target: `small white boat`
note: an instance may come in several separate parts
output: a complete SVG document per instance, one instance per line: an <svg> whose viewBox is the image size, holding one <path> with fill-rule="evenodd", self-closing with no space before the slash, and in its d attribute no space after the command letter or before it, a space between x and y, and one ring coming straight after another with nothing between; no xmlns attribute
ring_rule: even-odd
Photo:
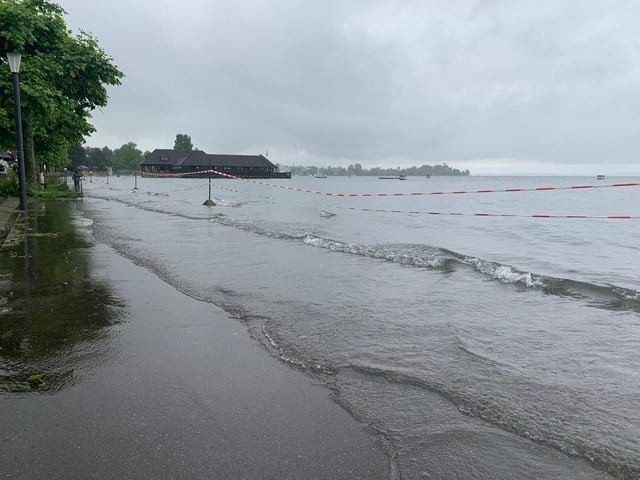
<svg viewBox="0 0 640 480"><path fill-rule="evenodd" d="M605 175L604 174L601 174L597 175L596 179L599 180L603 180L605 179Z"/></svg>

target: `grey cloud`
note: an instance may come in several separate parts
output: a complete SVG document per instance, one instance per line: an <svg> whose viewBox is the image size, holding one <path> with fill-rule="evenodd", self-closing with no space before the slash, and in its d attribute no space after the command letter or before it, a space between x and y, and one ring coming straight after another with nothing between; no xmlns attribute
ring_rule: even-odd
<svg viewBox="0 0 640 480"><path fill-rule="evenodd" d="M189 133L197 146L208 151L243 152L267 149L292 160L298 151L310 163L335 165L358 162L370 166L386 164L460 163L480 173L487 159L509 159L516 173L518 162L540 164L540 171L557 171L558 166L608 162L621 173L636 173L637 134L640 35L632 21L640 15L640 4L620 1L540 1L535 3L506 1L291 1L114 1L89 5L81 0L63 0L71 27L91 30L127 75L122 86L111 89L111 104L95 119L99 131L88 143L101 145L104 138L138 142L143 149L171 146L177 132Z"/></svg>

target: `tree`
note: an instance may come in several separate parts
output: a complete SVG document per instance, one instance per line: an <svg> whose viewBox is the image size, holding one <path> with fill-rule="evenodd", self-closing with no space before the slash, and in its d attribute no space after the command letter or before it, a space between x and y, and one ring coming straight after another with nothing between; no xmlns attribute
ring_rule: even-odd
<svg viewBox="0 0 640 480"><path fill-rule="evenodd" d="M77 166L86 164L87 154L85 148L80 145L74 145L68 148L68 157L71 162L71 166Z"/></svg>
<svg viewBox="0 0 640 480"><path fill-rule="evenodd" d="M20 77L25 140L25 156L28 182L33 184L37 170L36 163L54 165L69 165L68 148L75 144L81 144L95 129L89 121L93 109L107 105L108 97L105 85L118 85L123 75L93 37L84 31L74 36L67 28L63 16L66 12L57 4L44 0L0 0L0 58L3 63L8 51L17 51L23 55ZM13 111L12 90L9 69L4 65L0 65L0 113L0 142L4 145L14 145L15 133L8 113Z"/></svg>
<svg viewBox="0 0 640 480"><path fill-rule="evenodd" d="M140 169L140 164L143 160L143 156L142 151L138 149L136 144L132 142L128 143L113 151L112 163L114 171L136 171Z"/></svg>
<svg viewBox="0 0 640 480"><path fill-rule="evenodd" d="M174 150L182 152L189 152L193 150L193 146L190 135L185 134L177 134L174 145Z"/></svg>
<svg viewBox="0 0 640 480"><path fill-rule="evenodd" d="M86 165L92 170L105 172L111 165L113 154L113 152L106 146L101 149L99 148L88 148L87 151Z"/></svg>

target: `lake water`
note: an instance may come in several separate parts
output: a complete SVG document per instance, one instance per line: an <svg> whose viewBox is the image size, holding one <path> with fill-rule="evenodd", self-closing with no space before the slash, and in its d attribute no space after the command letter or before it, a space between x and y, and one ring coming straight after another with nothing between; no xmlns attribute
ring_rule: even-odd
<svg viewBox="0 0 640 480"><path fill-rule="evenodd" d="M278 358L325 383L337 402L376 433L392 459L391 478L630 478L640 478L640 187L611 185L639 182L639 178L503 177L466 176L381 180L371 177L294 177L289 180L212 180L213 208L201 205L209 197L208 179L108 177L83 181L85 197L78 210L92 236L194 298L221 306ZM588 185L598 188L567 188Z"/></svg>

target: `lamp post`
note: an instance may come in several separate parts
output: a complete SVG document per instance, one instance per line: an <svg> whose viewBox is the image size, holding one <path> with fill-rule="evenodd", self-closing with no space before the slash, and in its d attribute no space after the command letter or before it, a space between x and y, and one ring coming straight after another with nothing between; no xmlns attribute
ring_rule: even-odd
<svg viewBox="0 0 640 480"><path fill-rule="evenodd" d="M24 154L23 147L23 135L21 113L19 78L19 74L21 58L21 54L17 53L8 53L7 57L12 75L14 99L16 134L18 153L19 186L20 196L20 210L25 214L27 210L26 187Z"/></svg>

